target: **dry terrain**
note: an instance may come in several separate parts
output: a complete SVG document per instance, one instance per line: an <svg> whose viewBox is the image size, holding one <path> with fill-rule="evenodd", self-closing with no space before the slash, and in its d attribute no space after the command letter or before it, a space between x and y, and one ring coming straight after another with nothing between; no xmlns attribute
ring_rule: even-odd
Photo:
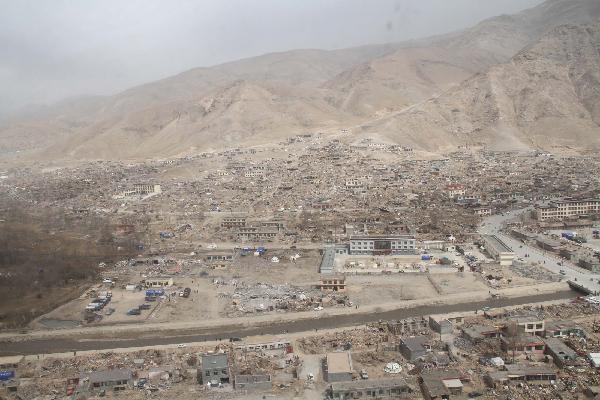
<svg viewBox="0 0 600 400"><path fill-rule="evenodd" d="M598 146L598 79L597 28L583 26L596 23L600 13L600 6L596 0L550 0L538 6L515 15L494 17L466 30L432 38L388 45L376 45L336 51L300 50L266 55L207 68L199 68L156 82L133 88L113 96L97 97L67 101L39 112L11 120L0 128L0 153L7 162L97 159L142 159L193 154L198 152L269 143L307 132L337 133L346 128L354 138L369 137L433 152L451 151L462 145L484 144L494 148L515 149L570 147L578 149Z"/></svg>

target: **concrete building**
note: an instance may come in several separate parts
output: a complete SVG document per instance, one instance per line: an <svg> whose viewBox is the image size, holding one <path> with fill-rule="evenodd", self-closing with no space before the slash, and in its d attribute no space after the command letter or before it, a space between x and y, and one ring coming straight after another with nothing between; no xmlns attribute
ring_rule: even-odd
<svg viewBox="0 0 600 400"><path fill-rule="evenodd" d="M337 382L352 381L353 370L350 352L340 352L338 353L328 353L326 357L326 378L327 382Z"/></svg>
<svg viewBox="0 0 600 400"><path fill-rule="evenodd" d="M205 260L209 262L222 261L232 261L233 259L233 254L226 252L217 252L213 253L210 253L205 255Z"/></svg>
<svg viewBox="0 0 600 400"><path fill-rule="evenodd" d="M237 238L240 240L259 240L272 239L276 237L279 231L268 228L260 227L241 227L237 233Z"/></svg>
<svg viewBox="0 0 600 400"><path fill-rule="evenodd" d="M545 327L545 337L570 337L568 336L586 337L585 331L578 324L573 321L565 320L560 320L556 321L552 321L546 322Z"/></svg>
<svg viewBox="0 0 600 400"><path fill-rule="evenodd" d="M390 379L384 379L362 380L347 382L339 382L331 384L327 394L329 399L338 400L361 399L393 399L414 398L415 387L411 385L403 378L392 378Z"/></svg>
<svg viewBox="0 0 600 400"><path fill-rule="evenodd" d="M399 348L400 352L407 360L412 361L427 354L428 352L424 345L429 339L425 337L416 337L408 338L402 338L400 344Z"/></svg>
<svg viewBox="0 0 600 400"><path fill-rule="evenodd" d="M536 245L542 249L548 251L555 253L559 253L562 248L564 247L562 243L560 241L545 237L540 235L536 239Z"/></svg>
<svg viewBox="0 0 600 400"><path fill-rule="evenodd" d="M519 334L533 335L542 336L545 334L545 320L534 313L530 314L526 314L512 315L507 317L507 328L509 328L511 323L515 325Z"/></svg>
<svg viewBox="0 0 600 400"><path fill-rule="evenodd" d="M267 391L272 389L272 384L271 375L236 375L234 379L234 385L235 389L240 390L256 390Z"/></svg>
<svg viewBox="0 0 600 400"><path fill-rule="evenodd" d="M324 275L329 274L334 274L334 266L336 251L335 245L327 245L324 249L323 253L323 257L320 266L319 272Z"/></svg>
<svg viewBox="0 0 600 400"><path fill-rule="evenodd" d="M17 356L8 356L0 357L0 370L12 370L17 369L20 362L24 360L24 356L20 355Z"/></svg>
<svg viewBox="0 0 600 400"><path fill-rule="evenodd" d="M429 327L434 331L442 335L452 333L455 326L461 326L464 321L464 316L447 316L443 317L437 316L429 316Z"/></svg>
<svg viewBox="0 0 600 400"><path fill-rule="evenodd" d="M322 275L319 284L315 285L317 289L326 292L344 292L346 289L345 277L342 275Z"/></svg>
<svg viewBox="0 0 600 400"><path fill-rule="evenodd" d="M238 227L245 227L246 225L246 217L225 217L221 222L221 227L227 228Z"/></svg>
<svg viewBox="0 0 600 400"><path fill-rule="evenodd" d="M162 193L162 190L160 185L156 184L134 184L133 186L133 190L134 194L139 195L158 194Z"/></svg>
<svg viewBox="0 0 600 400"><path fill-rule="evenodd" d="M235 347L240 350L251 351L276 350L289 349L292 343L288 340L278 340L278 341L259 343L253 343L243 344Z"/></svg>
<svg viewBox="0 0 600 400"><path fill-rule="evenodd" d="M416 333L428 327L428 320L422 317L420 318L408 318L401 320L394 320L385 322L385 328L391 333L395 335L399 335L410 334Z"/></svg>
<svg viewBox="0 0 600 400"><path fill-rule="evenodd" d="M168 287L173 285L174 284L173 279L172 277L150 277L146 279L144 283L145 287L150 288L155 288Z"/></svg>
<svg viewBox="0 0 600 400"><path fill-rule="evenodd" d="M80 378L80 381L88 390L97 392L102 391L118 391L125 390L132 387L133 383L133 374L131 370L127 369L112 369L114 370L99 371L93 372Z"/></svg>
<svg viewBox="0 0 600 400"><path fill-rule="evenodd" d="M470 325L472 326L462 328L463 336L472 343L478 343L486 339L495 338L501 337L503 335L501 330L495 326L477 325Z"/></svg>
<svg viewBox="0 0 600 400"><path fill-rule="evenodd" d="M585 199L583 200L569 200L553 201L543 205L539 205L535 207L534 215L539 221L554 220L560 220L565 218L587 216L596 214L600 214L600 199Z"/></svg>
<svg viewBox="0 0 600 400"><path fill-rule="evenodd" d="M508 337L504 336L500 338L501 349L511 355L514 353L516 356L524 354L535 355L543 355L545 351L545 343L541 337L525 335L516 335L518 336Z"/></svg>
<svg viewBox="0 0 600 400"><path fill-rule="evenodd" d="M285 230L285 222L283 221L273 220L275 221L263 221L259 224L263 227L279 231L281 231Z"/></svg>
<svg viewBox="0 0 600 400"><path fill-rule="evenodd" d="M442 240L427 240L422 242L423 249L426 250L444 250L444 248L446 244L446 242Z"/></svg>
<svg viewBox="0 0 600 400"><path fill-rule="evenodd" d="M229 370L228 357L226 353L221 353L219 354L203 354L202 357L201 373L199 377L199 381L204 384L210 384L213 386L217 386L224 383L229 383L230 379L230 374Z"/></svg>
<svg viewBox="0 0 600 400"><path fill-rule="evenodd" d="M469 377L457 370L451 369L447 370L436 370L422 374L419 380L423 397L428 400L449 399L455 396L460 397L463 392L463 382L467 382Z"/></svg>
<svg viewBox="0 0 600 400"><path fill-rule="evenodd" d="M515 254L512 249L496 236L494 235L483 235L482 238L484 243L485 249L489 255L495 259L500 265L507 266L512 265L513 261L515 258Z"/></svg>
<svg viewBox="0 0 600 400"><path fill-rule="evenodd" d="M557 379L557 375L555 371L549 367L544 365L534 366L519 364L510 364L505 366L506 370L488 373L484 378L484 380L488 386L495 387L498 385L506 385L512 382L519 383L528 382L538 384L549 384Z"/></svg>
<svg viewBox="0 0 600 400"><path fill-rule="evenodd" d="M352 236L350 239L350 255L391 255L414 254L416 253L416 241L415 236L403 235L401 236Z"/></svg>
<svg viewBox="0 0 600 400"><path fill-rule="evenodd" d="M578 355L574 350L569 347L561 340L557 338L547 338L543 341L545 341L546 347L545 351L547 355L551 356L558 367L563 368L566 366L576 363Z"/></svg>
<svg viewBox="0 0 600 400"><path fill-rule="evenodd" d="M466 194L466 190L464 185L460 184L450 184L445 187L444 191L447 195L449 198L453 199Z"/></svg>
<svg viewBox="0 0 600 400"><path fill-rule="evenodd" d="M474 214L480 216L488 216L492 214L492 209L489 207L483 206L481 207L477 207L473 209Z"/></svg>

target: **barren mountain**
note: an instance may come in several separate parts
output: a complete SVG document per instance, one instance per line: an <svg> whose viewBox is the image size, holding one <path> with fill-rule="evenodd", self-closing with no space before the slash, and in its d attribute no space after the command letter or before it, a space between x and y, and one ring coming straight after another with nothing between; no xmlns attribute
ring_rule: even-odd
<svg viewBox="0 0 600 400"><path fill-rule="evenodd" d="M581 84L572 83L579 102L591 118L572 117L583 113L578 107L563 105L552 116L537 113L541 97L552 103L552 93L567 93L569 87L558 62L550 69L561 79L532 82L531 67L518 60L525 54L538 60L561 51L560 41L541 47L555 32L504 66L494 67L540 39L545 31L563 23L581 24L600 18L600 2L596 0L550 0L541 5L513 16L502 16L487 20L470 29L447 35L392 45L379 45L334 51L300 50L266 55L206 68L197 68L169 78L130 89L113 96L78 99L64 102L0 127L0 153L3 157L27 159L152 158L172 156L200 150L234 147L245 144L274 142L300 133L361 124L365 126L363 133L380 134L426 148L444 149L463 142L483 141L498 142L497 137L507 137L520 146L531 146L539 142L544 123L553 128L576 123L575 132L591 132L597 114L595 76L592 69L580 76ZM522 107L537 116L534 122L509 113L511 105ZM595 63L590 52L582 62ZM502 124L487 115L500 115ZM423 104L430 97L440 99ZM525 92L515 94L520 87Z"/></svg>
<svg viewBox="0 0 600 400"><path fill-rule="evenodd" d="M323 127L338 126L343 122L342 115L318 97L311 97L313 92L280 84L260 84L239 80L209 92L205 95L196 99L177 101L148 108L92 124L68 142L61 142L49 148L48 154L64 154L76 158L159 158L166 154L175 155L200 149L205 150L236 147L241 143L260 143L277 141L290 132L303 132L318 126Z"/></svg>
<svg viewBox="0 0 600 400"><path fill-rule="evenodd" d="M394 50L398 45L386 44L331 51L315 50L300 50L269 54L207 68L197 68L166 79L133 88L113 96L79 98L65 101L14 119L0 128L0 154L10 155L17 151L44 158L60 158L64 156L108 158L135 154L144 157L138 150L151 148L141 143L154 137L163 137L169 132L168 144L159 146L145 155L149 157L173 155L190 149L189 143L197 143L202 148L231 144L226 138L250 139L255 134L273 140L273 135L285 136L297 132L329 125L330 120L338 120L345 115L324 102L320 90L308 91L347 68ZM214 116L220 113L204 114L192 111L193 117L182 124L178 115L188 115L193 105L214 97L232 95L222 103L231 105L227 117L220 120ZM232 88L239 87L241 81L246 82L246 91L273 91L274 96L241 96ZM254 120L262 116L274 119L257 125ZM237 116L232 113L234 109L246 110ZM232 126L245 127L232 132L228 131ZM132 147L122 147L126 143L136 144ZM288 121L278 127L278 121ZM259 125L268 130L260 132ZM318 116L310 111L318 109ZM212 135L217 141L207 140ZM240 100L244 104L232 105ZM290 119L299 119L293 124ZM260 105L261 98L266 102Z"/></svg>
<svg viewBox="0 0 600 400"><path fill-rule="evenodd" d="M567 25L556 28L514 57L510 62L492 67L485 73L477 75L439 97L425 102L412 108L378 120L364 127L365 131L376 132L396 142L405 143L432 151L443 151L462 144L485 144L495 149L550 148L554 146L563 146L577 148L600 148L600 22L592 25Z"/></svg>
<svg viewBox="0 0 600 400"><path fill-rule="evenodd" d="M596 0L550 0L538 6L515 15L505 15L486 20L472 28L452 34L409 43L394 52L375 59L344 72L326 83L324 87L331 90L330 102L345 111L364 116L375 116L399 110L447 90L478 72L482 72L491 66L507 61L523 48L539 39L541 35L559 25L592 23L600 17L600 2Z"/></svg>

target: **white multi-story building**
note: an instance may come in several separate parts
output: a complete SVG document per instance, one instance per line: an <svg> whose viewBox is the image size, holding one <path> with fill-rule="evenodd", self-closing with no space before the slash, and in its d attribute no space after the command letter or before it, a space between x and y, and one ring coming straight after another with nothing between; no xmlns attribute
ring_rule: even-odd
<svg viewBox="0 0 600 400"><path fill-rule="evenodd" d="M134 184L133 186L133 190L136 195L141 195L154 194L154 193L158 194L162 193L161 186L156 184Z"/></svg>
<svg viewBox="0 0 600 400"><path fill-rule="evenodd" d="M404 235L400 236L352 236L350 239L350 247L349 251L350 255L390 255L411 254L415 254L416 250L416 240L414 236Z"/></svg>
<svg viewBox="0 0 600 400"><path fill-rule="evenodd" d="M460 184L451 184L446 186L444 190L447 194L449 198L456 198L460 196L464 196L466 194L466 190L464 185Z"/></svg>
<svg viewBox="0 0 600 400"><path fill-rule="evenodd" d="M536 206L535 212L536 218L540 221L552 220L554 219L558 220L570 217L583 216L600 213L600 199L585 199L583 200L571 200L553 201L545 205Z"/></svg>

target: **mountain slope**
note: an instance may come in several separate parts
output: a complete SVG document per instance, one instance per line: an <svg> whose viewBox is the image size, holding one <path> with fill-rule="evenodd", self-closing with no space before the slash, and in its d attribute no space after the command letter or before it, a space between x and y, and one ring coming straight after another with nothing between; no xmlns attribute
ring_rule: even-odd
<svg viewBox="0 0 600 400"><path fill-rule="evenodd" d="M424 148L441 150L453 148L457 143L489 142L519 147L538 146L547 123L556 143L563 138L554 128L571 124L584 141L594 129L598 111L596 76L591 66L583 73L575 75L578 83L572 85L558 65L527 65L517 57L511 63L497 67L498 63L507 61L525 47L537 41L548 29L565 22L577 24L600 18L600 0L550 0L537 7L512 16L501 16L484 21L473 28L447 35L392 45L378 45L334 51L302 50L270 54L211 67L194 69L166 79L129 89L116 95L68 101L0 128L0 155L25 159L163 158L195 151L277 141L301 133L332 128L364 125L363 134L380 134ZM544 46L542 42L522 53L539 60L560 51L557 40ZM579 61L595 65L592 48L588 46ZM569 96L574 105L554 103L553 95ZM541 77L536 77L534 67L542 69ZM520 115L535 115L533 122ZM555 78L542 78L548 70ZM590 117L573 118L576 114Z"/></svg>
<svg viewBox="0 0 600 400"><path fill-rule="evenodd" d="M64 154L76 158L161 158L164 154L175 155L200 149L204 150L238 146L242 143L262 143L280 140L283 131L287 134L298 134L317 127L325 128L342 124L342 115L317 97L311 97L312 92L283 85L259 84L241 80L215 90L197 99L178 101L150 108L109 119L91 125L67 142L60 142L47 150L45 154ZM350 116L345 116L345 120L352 120Z"/></svg>
<svg viewBox="0 0 600 400"><path fill-rule="evenodd" d="M330 102L345 111L364 116L375 116L400 110L411 104L417 103L446 90L478 72L483 72L493 65L507 61L524 47L537 40L545 33L558 25L592 23L600 17L600 2L596 0L550 0L538 6L515 15L506 15L488 19L469 29L448 35L416 41L387 55L375 59L343 73L326 83L324 87L331 90Z"/></svg>
<svg viewBox="0 0 600 400"><path fill-rule="evenodd" d="M485 144L495 149L550 148L554 146L567 146L577 148L600 148L600 22L593 25L574 26L569 25L556 28L535 44L522 51L506 64L495 66L485 73L477 75L439 97L405 111L377 120L363 128L367 131L373 131L397 142L406 143L432 151L444 151L463 144Z"/></svg>

